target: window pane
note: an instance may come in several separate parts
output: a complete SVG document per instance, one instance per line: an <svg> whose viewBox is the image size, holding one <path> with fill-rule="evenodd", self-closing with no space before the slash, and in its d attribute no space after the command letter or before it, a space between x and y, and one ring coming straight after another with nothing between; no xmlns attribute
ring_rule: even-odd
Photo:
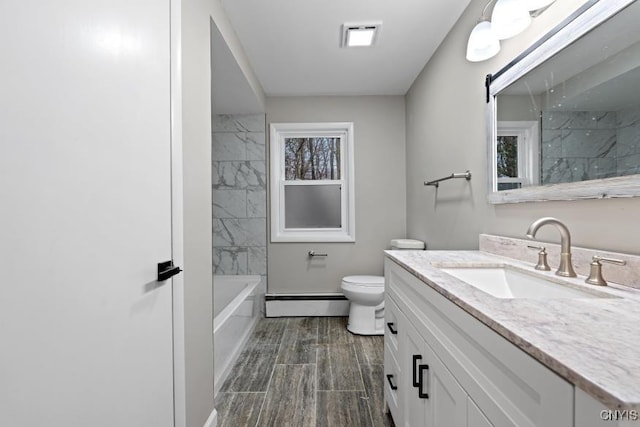
<svg viewBox="0 0 640 427"><path fill-rule="evenodd" d="M499 178L504 177L510 177L514 178L518 177L518 136L497 136L497 174Z"/></svg>
<svg viewBox="0 0 640 427"><path fill-rule="evenodd" d="M500 183L500 182L496 185L498 186L497 190L499 191L517 189L522 188L522 183L518 182L504 182Z"/></svg>
<svg viewBox="0 0 640 427"><path fill-rule="evenodd" d="M284 154L285 180L337 180L341 179L340 160L340 137L312 137L310 138L284 138Z"/></svg>
<svg viewBox="0 0 640 427"><path fill-rule="evenodd" d="M331 185L289 185L285 186L285 228L341 228L341 186L333 184Z"/></svg>

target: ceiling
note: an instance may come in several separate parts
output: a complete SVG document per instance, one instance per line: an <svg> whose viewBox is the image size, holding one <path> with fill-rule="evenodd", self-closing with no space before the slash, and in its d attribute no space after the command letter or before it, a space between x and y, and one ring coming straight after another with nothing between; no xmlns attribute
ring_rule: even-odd
<svg viewBox="0 0 640 427"><path fill-rule="evenodd" d="M220 0L266 96L338 95L392 95L405 94L419 73L471 0ZM341 27L343 23L356 23L382 20L382 28L375 46L366 48L344 48L340 47ZM217 85L229 86L224 82Z"/></svg>

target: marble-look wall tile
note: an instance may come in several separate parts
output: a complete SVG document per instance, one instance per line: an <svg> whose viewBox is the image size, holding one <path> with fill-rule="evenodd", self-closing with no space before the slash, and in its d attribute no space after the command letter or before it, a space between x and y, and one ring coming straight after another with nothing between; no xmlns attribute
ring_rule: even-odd
<svg viewBox="0 0 640 427"><path fill-rule="evenodd" d="M266 211L267 207L266 198L266 189L248 189L246 195L246 203L247 217L266 217Z"/></svg>
<svg viewBox="0 0 640 427"><path fill-rule="evenodd" d="M543 158L557 158L561 157L562 153L562 138L563 130L545 130L542 135L542 145L541 149Z"/></svg>
<svg viewBox="0 0 640 427"><path fill-rule="evenodd" d="M611 177L616 175L619 168L617 159L620 155L619 150L625 150L620 140L619 118L617 112L595 112L585 111L563 112L551 112L547 111L542 113L542 127L541 168L543 184L573 182Z"/></svg>
<svg viewBox="0 0 640 427"><path fill-rule="evenodd" d="M569 158L584 158L611 157L615 157L616 138L616 134L615 130L572 130L562 134L562 157Z"/></svg>
<svg viewBox="0 0 640 427"><path fill-rule="evenodd" d="M223 161L266 160L265 139L265 132L233 132L221 133L213 132L213 139L212 156L214 161Z"/></svg>
<svg viewBox="0 0 640 427"><path fill-rule="evenodd" d="M627 109L621 110L617 112L617 127L620 128L631 126L635 126L640 125L640 108L636 108L632 109Z"/></svg>
<svg viewBox="0 0 640 427"><path fill-rule="evenodd" d="M247 248L248 252L248 274L265 275L267 274L267 251L266 246L254 246Z"/></svg>
<svg viewBox="0 0 640 427"><path fill-rule="evenodd" d="M590 179L602 179L617 176L618 160L615 158L610 158L606 158L588 159L588 167L587 174Z"/></svg>
<svg viewBox="0 0 640 427"><path fill-rule="evenodd" d="M600 111L596 112L588 111L575 111L571 112L565 111L556 112L544 111L542 114L542 123L543 129L615 129L617 126L617 116L616 112Z"/></svg>
<svg viewBox="0 0 640 427"><path fill-rule="evenodd" d="M571 159L561 158L557 159L551 158L549 159L542 159L542 168L543 172L542 179L543 184L548 184L566 182L575 182L589 179L588 172L588 159Z"/></svg>
<svg viewBox="0 0 640 427"><path fill-rule="evenodd" d="M212 169L212 181L214 189L239 189L256 188L261 189L266 188L266 165L264 161L225 161L223 162L213 162Z"/></svg>
<svg viewBox="0 0 640 427"><path fill-rule="evenodd" d="M243 115L217 115L212 118L212 173L214 272L218 274L229 274L233 275L252 274L260 275L263 287L266 291L266 255L266 212L267 208L266 193L266 122L264 114L247 114Z"/></svg>
<svg viewBox="0 0 640 427"><path fill-rule="evenodd" d="M244 133L244 142L246 150L246 160L266 160L266 140L264 132L253 132L249 133Z"/></svg>
<svg viewBox="0 0 640 427"><path fill-rule="evenodd" d="M265 114L236 114L232 115L213 115L212 128L214 132L264 132L266 127L265 119L266 121Z"/></svg>
<svg viewBox="0 0 640 427"><path fill-rule="evenodd" d="M230 161L247 160L245 137L244 139L243 137L246 133L215 133L214 131L213 136L212 157L214 161Z"/></svg>
<svg viewBox="0 0 640 427"><path fill-rule="evenodd" d="M266 246L266 219L262 218L252 218L250 219L214 219L213 230L213 241L214 247L227 246Z"/></svg>
<svg viewBox="0 0 640 427"><path fill-rule="evenodd" d="M235 190L226 189L222 190L213 190L212 198L213 208L213 218L245 218L247 215L247 191L243 190Z"/></svg>
<svg viewBox="0 0 640 427"><path fill-rule="evenodd" d="M250 274L248 267L248 248L244 247L213 247L213 264L214 274L219 275L243 275Z"/></svg>
<svg viewBox="0 0 640 427"><path fill-rule="evenodd" d="M634 155L628 156L618 159L618 175L623 176L629 175L636 174L640 173L640 154L636 154Z"/></svg>
<svg viewBox="0 0 640 427"><path fill-rule="evenodd" d="M618 143L617 153L618 157L622 157L630 155L640 154L640 121L638 124L633 126L629 126L622 128L617 131Z"/></svg>

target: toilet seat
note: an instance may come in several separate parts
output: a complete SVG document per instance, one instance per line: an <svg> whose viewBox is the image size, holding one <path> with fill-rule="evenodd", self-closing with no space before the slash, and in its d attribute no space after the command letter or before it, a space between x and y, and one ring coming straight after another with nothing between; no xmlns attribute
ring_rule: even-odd
<svg viewBox="0 0 640 427"><path fill-rule="evenodd" d="M342 279L342 283L352 285L363 287L384 288L384 277L380 276L360 275L356 276L347 276Z"/></svg>

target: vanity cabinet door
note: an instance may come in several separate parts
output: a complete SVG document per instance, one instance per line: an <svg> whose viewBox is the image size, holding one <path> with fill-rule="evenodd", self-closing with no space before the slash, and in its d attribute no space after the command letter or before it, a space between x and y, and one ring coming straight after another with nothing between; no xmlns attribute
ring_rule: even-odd
<svg viewBox="0 0 640 427"><path fill-rule="evenodd" d="M466 427L467 417L467 394L411 323L407 322L406 327L406 345L403 352L405 359L401 363L404 367L405 386L404 390L405 426L410 427L424 426L429 427Z"/></svg>
<svg viewBox="0 0 640 427"><path fill-rule="evenodd" d="M467 404L467 412L468 416L467 427L494 427L494 426L481 411L470 397L468 397Z"/></svg>

